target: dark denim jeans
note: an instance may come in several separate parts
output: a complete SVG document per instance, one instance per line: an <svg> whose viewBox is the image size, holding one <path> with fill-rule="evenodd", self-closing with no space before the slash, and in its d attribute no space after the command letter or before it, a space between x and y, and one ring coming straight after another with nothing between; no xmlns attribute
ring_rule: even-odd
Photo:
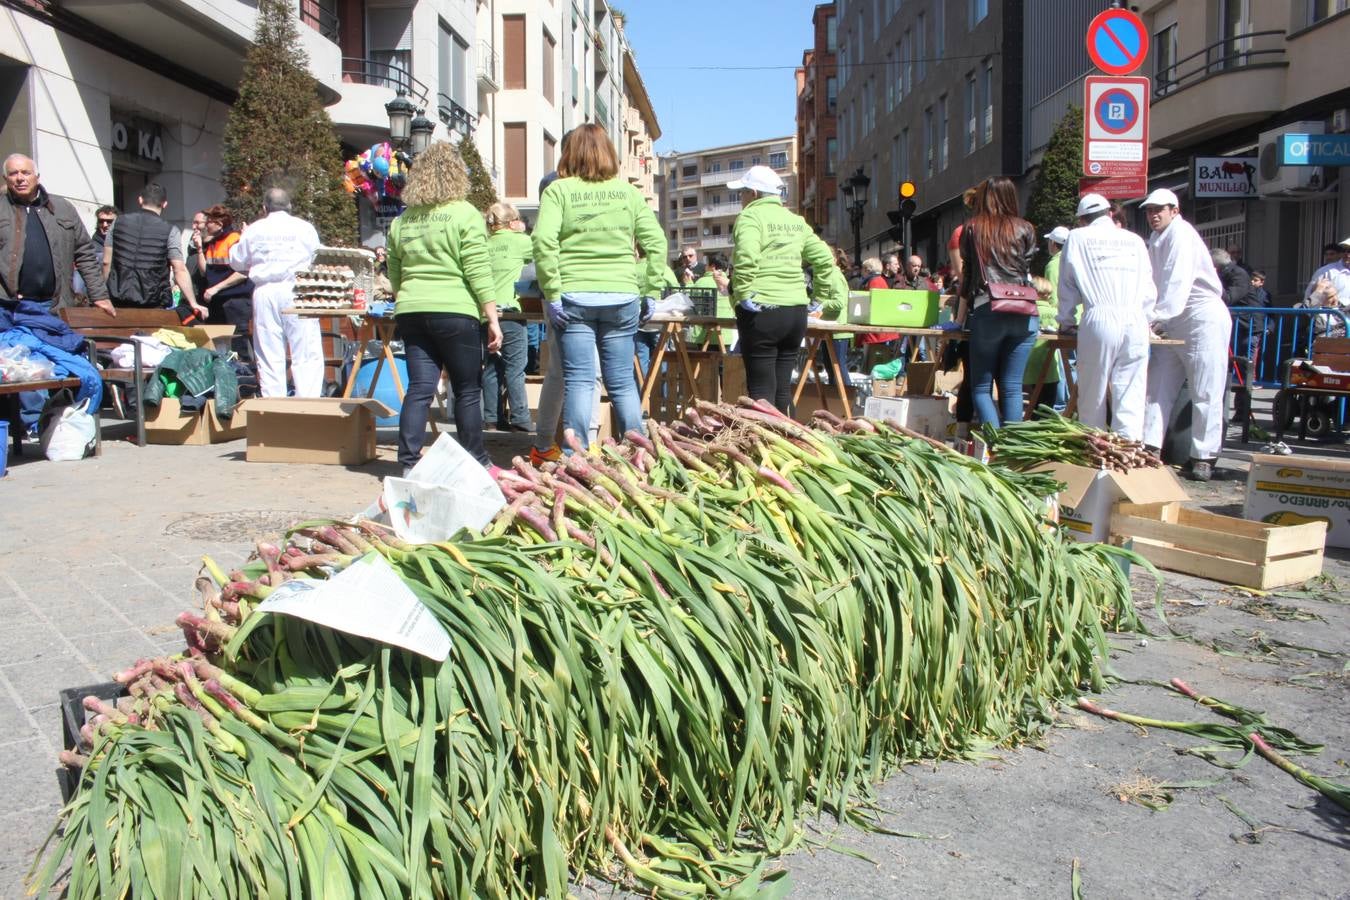
<svg viewBox="0 0 1350 900"><path fill-rule="evenodd" d="M457 440L484 467L492 464L484 448L481 391L484 337L482 324L474 317L445 313L408 313L397 316L398 334L405 344L406 364L409 382L399 418L399 462L406 469L419 461L425 437L429 410L443 369L449 378Z"/></svg>
<svg viewBox="0 0 1350 900"><path fill-rule="evenodd" d="M595 392L595 353L599 351L601 375L616 416L620 435L630 430L643 431L641 403L634 371L634 338L640 313L641 301L635 297L631 301L605 306L583 306L564 299L563 306L568 318L565 326L558 332L565 386L563 419L564 429L571 429L583 444L587 443Z"/></svg>
<svg viewBox="0 0 1350 900"><path fill-rule="evenodd" d="M527 358L528 342L525 322L499 320L503 340L500 353L486 356L482 381L483 403L483 419L486 424L502 427L508 424L501 412L501 396L504 388L508 399L510 410L509 424L527 430L533 430L525 386L525 370Z"/></svg>
<svg viewBox="0 0 1350 900"><path fill-rule="evenodd" d="M1039 331L1039 317L994 312L986 304L974 309L969 316L969 348L972 377L972 399L980 421L998 427L1003 423L1023 421L1023 373ZM996 406L991 392L997 381L1000 403Z"/></svg>
<svg viewBox="0 0 1350 900"><path fill-rule="evenodd" d="M661 331L651 332L638 330L635 334L634 340L636 357L644 379L648 373L651 361L658 343L661 337Z"/></svg>

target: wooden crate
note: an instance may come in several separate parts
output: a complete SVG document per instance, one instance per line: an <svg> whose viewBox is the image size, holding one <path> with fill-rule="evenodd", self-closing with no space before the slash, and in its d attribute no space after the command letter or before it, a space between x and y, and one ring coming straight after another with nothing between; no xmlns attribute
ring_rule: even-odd
<svg viewBox="0 0 1350 900"><path fill-rule="evenodd" d="M1261 590L1299 583L1321 574L1327 526L1322 522L1281 526L1218 515L1183 507L1177 502L1143 504L1119 504L1112 515L1110 529L1113 542L1132 540L1134 550L1160 568Z"/></svg>

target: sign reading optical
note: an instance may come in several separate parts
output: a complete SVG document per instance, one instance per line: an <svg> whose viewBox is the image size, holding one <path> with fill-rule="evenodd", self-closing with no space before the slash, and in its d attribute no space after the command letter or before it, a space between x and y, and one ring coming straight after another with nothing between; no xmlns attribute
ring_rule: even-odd
<svg viewBox="0 0 1350 900"><path fill-rule="evenodd" d="M1350 166L1350 134L1334 134L1330 135L1286 133L1280 136L1279 147L1280 164L1292 166Z"/></svg>

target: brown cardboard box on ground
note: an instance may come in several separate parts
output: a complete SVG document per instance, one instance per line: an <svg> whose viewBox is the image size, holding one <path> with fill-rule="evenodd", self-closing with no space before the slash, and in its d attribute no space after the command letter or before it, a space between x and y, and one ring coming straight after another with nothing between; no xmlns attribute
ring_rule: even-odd
<svg viewBox="0 0 1350 900"><path fill-rule="evenodd" d="M223 421L216 416L214 399L208 399L202 412L184 413L178 398L164 397L158 406L146 406L145 430L147 443L159 445L207 445L225 442L245 437L247 424L246 400L236 404L232 418Z"/></svg>
<svg viewBox="0 0 1350 900"><path fill-rule="evenodd" d="M1038 467L1035 471L1051 475L1066 486L1057 494L1061 522L1078 541L1085 542L1104 542L1109 538L1112 514L1119 503L1147 504L1189 500L1189 496L1174 474L1166 467L1136 469L1128 472L1108 471L1084 466L1055 463Z"/></svg>
<svg viewBox="0 0 1350 900"><path fill-rule="evenodd" d="M813 422L815 410L824 409L845 419L851 415L857 400L856 388L850 387L846 389L848 397L848 409L844 408L836 387L832 385L816 385L808 384L793 411L793 418L802 423ZM820 391L824 391L824 400L821 399Z"/></svg>
<svg viewBox="0 0 1350 900"><path fill-rule="evenodd" d="M377 400L366 398L258 398L249 401L246 459L250 462L290 462L347 465L359 465L376 457L376 418L393 415L393 411Z"/></svg>

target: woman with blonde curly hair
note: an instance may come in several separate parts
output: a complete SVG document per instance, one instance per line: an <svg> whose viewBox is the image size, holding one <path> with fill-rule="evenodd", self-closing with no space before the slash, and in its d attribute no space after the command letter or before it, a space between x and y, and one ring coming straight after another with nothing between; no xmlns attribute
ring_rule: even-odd
<svg viewBox="0 0 1350 900"><path fill-rule="evenodd" d="M487 233L482 215L465 200L470 184L459 153L448 143L438 142L418 157L402 196L407 208L391 225L388 242L388 276L396 298L395 313L400 338L404 341L409 384L400 414L399 461L406 471L418 462L425 436L429 408L442 371L448 376L453 397L457 441L483 466L494 469L484 447L481 389L484 345L490 353L502 347L502 333L498 322Z"/></svg>
<svg viewBox="0 0 1350 900"><path fill-rule="evenodd" d="M499 352L489 354L483 373L483 416L487 428L496 427L499 431L533 432L525 383L525 372L528 353L528 340L524 321L499 319L503 343ZM489 236L488 245L494 283L494 298L498 311L519 311L520 306L514 289L523 266L533 258L532 241L524 232L524 224L516 208L509 203L499 202L490 207L485 215ZM501 402L504 387L509 403L509 422L503 411Z"/></svg>

